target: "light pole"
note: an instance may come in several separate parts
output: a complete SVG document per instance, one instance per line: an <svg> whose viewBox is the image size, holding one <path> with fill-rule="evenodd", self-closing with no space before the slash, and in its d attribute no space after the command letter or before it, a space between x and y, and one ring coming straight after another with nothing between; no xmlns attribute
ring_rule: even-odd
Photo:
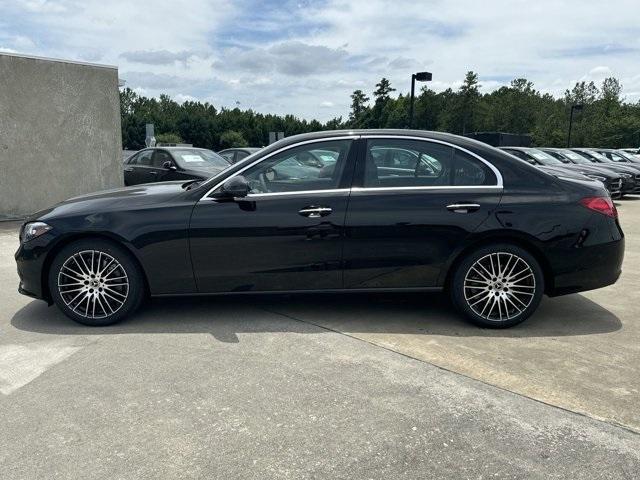
<svg viewBox="0 0 640 480"><path fill-rule="evenodd" d="M419 72L412 74L411 80L411 92L409 122L409 128L413 128L413 114L414 110L415 88L415 81L423 82L432 81L432 73L428 72Z"/></svg>
<svg viewBox="0 0 640 480"><path fill-rule="evenodd" d="M580 111L584 108L582 104L576 104L571 106L569 127L568 131L567 148L571 148L571 136L573 119L574 111Z"/></svg>

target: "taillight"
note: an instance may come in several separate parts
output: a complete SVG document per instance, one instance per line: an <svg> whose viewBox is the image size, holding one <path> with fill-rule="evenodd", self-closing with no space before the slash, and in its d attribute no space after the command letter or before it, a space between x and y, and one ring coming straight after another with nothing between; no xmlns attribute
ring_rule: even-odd
<svg viewBox="0 0 640 480"><path fill-rule="evenodd" d="M610 197L586 197L579 202L585 207L589 209L603 214L613 218L617 218L618 216L617 210Z"/></svg>

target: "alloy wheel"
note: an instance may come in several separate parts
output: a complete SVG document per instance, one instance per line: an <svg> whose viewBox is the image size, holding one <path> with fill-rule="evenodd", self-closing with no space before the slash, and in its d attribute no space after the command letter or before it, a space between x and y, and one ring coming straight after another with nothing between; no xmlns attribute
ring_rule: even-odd
<svg viewBox="0 0 640 480"><path fill-rule="evenodd" d="M512 253L504 252L495 252L484 256L477 260L467 271L464 281L464 297L470 309L483 319L500 322L514 319L523 313L532 303L536 290L535 276L532 267L522 258Z"/></svg>
<svg viewBox="0 0 640 480"><path fill-rule="evenodd" d="M62 265L58 273L58 291L66 306L75 313L85 318L95 319L108 317L116 313L125 303L129 294L129 279L123 266L112 256L104 252L95 250L84 250L71 255Z"/></svg>

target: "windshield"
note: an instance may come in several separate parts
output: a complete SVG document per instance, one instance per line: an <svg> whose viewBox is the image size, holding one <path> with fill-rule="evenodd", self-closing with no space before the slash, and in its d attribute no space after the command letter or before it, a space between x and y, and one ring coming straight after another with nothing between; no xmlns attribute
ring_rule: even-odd
<svg viewBox="0 0 640 480"><path fill-rule="evenodd" d="M530 149L526 152L540 163L544 165L548 165L552 166L554 165L558 166L562 166L563 162L540 150L534 149Z"/></svg>
<svg viewBox="0 0 640 480"><path fill-rule="evenodd" d="M628 163L627 159L621 155L617 153L612 152L610 153L611 157L611 161L612 160L615 162L624 163Z"/></svg>
<svg viewBox="0 0 640 480"><path fill-rule="evenodd" d="M185 169L212 168L210 167L226 168L230 166L229 162L211 150L199 149L182 149L180 150L173 150L172 152L176 161L180 167Z"/></svg>
<svg viewBox="0 0 640 480"><path fill-rule="evenodd" d="M581 164L589 164L593 163L593 162L581 154L578 153L573 151L563 151L563 153L567 158L571 159L574 163Z"/></svg>
<svg viewBox="0 0 640 480"><path fill-rule="evenodd" d="M618 151L617 154L618 154L628 160L628 161L636 163L640 160L640 157L631 153L624 151Z"/></svg>
<svg viewBox="0 0 640 480"><path fill-rule="evenodd" d="M590 163L584 157L577 153L572 151L564 150L559 153L562 155L566 158L577 163Z"/></svg>
<svg viewBox="0 0 640 480"><path fill-rule="evenodd" d="M603 155L598 152L591 150L585 150L586 154L587 153L594 158L599 162L605 163L609 163L610 161L607 157Z"/></svg>

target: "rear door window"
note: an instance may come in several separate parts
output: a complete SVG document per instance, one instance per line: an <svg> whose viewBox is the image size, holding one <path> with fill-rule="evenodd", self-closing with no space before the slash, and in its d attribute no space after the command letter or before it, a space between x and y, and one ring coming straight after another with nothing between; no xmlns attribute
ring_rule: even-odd
<svg viewBox="0 0 640 480"><path fill-rule="evenodd" d="M473 156L450 146L434 142L404 139L372 139L367 141L367 148L363 184L365 188L428 187L493 185L497 183L496 176L488 166Z"/></svg>

